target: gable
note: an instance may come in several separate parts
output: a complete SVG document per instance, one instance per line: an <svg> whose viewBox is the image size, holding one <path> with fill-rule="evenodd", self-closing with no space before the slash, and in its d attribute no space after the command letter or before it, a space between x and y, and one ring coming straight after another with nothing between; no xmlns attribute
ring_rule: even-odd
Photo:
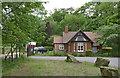
<svg viewBox="0 0 120 78"><path fill-rule="evenodd" d="M72 40L75 41L75 39L78 41L90 41L95 43L96 39L94 38L101 37L100 35L96 35L96 33L88 32L84 32L80 30L76 32L69 32L67 33L63 32L63 36L55 36L54 39L54 43L67 43ZM81 35L82 34L82 36L78 36ZM79 37L78 38L78 39L75 38Z"/></svg>
<svg viewBox="0 0 120 78"><path fill-rule="evenodd" d="M71 41L90 41L84 34L79 31L74 37Z"/></svg>
<svg viewBox="0 0 120 78"><path fill-rule="evenodd" d="M80 30L77 32L76 33L72 38L72 39L69 40L72 41L87 41L94 42L82 31Z"/></svg>

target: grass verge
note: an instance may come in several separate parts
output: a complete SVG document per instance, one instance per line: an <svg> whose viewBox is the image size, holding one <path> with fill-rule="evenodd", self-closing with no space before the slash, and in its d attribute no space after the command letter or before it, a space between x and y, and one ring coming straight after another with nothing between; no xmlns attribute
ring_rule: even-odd
<svg viewBox="0 0 120 78"><path fill-rule="evenodd" d="M19 62L15 64L11 64L10 66L6 66L8 67L3 69L5 69L3 72L3 76L98 76L102 75L100 73L100 69L96 67L92 64L87 62L77 63L72 63L66 62L62 60L48 60L32 59L28 59L30 60L19 61Z"/></svg>
<svg viewBox="0 0 120 78"><path fill-rule="evenodd" d="M17 59L14 59L13 63L11 59L10 60L8 59L5 61L3 58L2 61L2 74L3 76L11 72L17 68L19 68L19 66L20 66L22 62L27 61L28 61L30 60L26 57L22 55L19 59L18 57L18 61Z"/></svg>

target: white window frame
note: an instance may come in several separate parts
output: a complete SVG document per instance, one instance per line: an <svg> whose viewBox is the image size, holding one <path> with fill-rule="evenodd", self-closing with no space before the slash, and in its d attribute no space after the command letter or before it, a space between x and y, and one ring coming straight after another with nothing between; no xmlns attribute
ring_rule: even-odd
<svg viewBox="0 0 120 78"><path fill-rule="evenodd" d="M76 43L74 43L74 53L76 50Z"/></svg>
<svg viewBox="0 0 120 78"><path fill-rule="evenodd" d="M87 49L87 43L85 43L85 52Z"/></svg>
<svg viewBox="0 0 120 78"><path fill-rule="evenodd" d="M60 44L59 46L59 50L64 50L64 44Z"/></svg>
<svg viewBox="0 0 120 78"><path fill-rule="evenodd" d="M83 52L84 51L84 47L83 42L79 42L77 48L78 46L78 50L80 47L80 51L79 49L78 52ZM83 50L81 50L81 45L82 47L83 45Z"/></svg>

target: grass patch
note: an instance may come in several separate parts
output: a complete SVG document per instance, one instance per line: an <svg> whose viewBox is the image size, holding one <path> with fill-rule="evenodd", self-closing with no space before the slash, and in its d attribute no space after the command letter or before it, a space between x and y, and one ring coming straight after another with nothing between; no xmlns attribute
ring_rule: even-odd
<svg viewBox="0 0 120 78"><path fill-rule="evenodd" d="M22 64L20 63L24 63L24 61L28 61L30 60L26 57L23 56L23 55L19 58L17 59L19 60L15 59L14 60L12 63L10 58L10 62L8 58L6 61L3 59L2 60L2 75L5 75L10 73L15 69L20 68L18 67Z"/></svg>
<svg viewBox="0 0 120 78"><path fill-rule="evenodd" d="M102 75L100 73L100 69L96 67L92 64L87 62L78 63L74 63L66 62L62 60L46 60L34 59L30 59L28 60L20 61L16 64L10 64L15 66L10 66L6 68L4 68L5 70L3 71L3 75L6 76L98 76Z"/></svg>

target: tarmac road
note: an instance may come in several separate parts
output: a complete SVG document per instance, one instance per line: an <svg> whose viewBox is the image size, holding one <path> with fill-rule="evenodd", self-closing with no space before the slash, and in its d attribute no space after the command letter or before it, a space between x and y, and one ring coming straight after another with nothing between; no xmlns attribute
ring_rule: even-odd
<svg viewBox="0 0 120 78"><path fill-rule="evenodd" d="M53 56L29 56L29 58L37 59L41 59L52 60L65 60L67 57ZM100 57L102 58L109 59L110 60L110 64L109 65L111 66L120 67L120 58L114 57ZM75 57L76 59L82 62L84 61L92 63L95 63L97 57Z"/></svg>

